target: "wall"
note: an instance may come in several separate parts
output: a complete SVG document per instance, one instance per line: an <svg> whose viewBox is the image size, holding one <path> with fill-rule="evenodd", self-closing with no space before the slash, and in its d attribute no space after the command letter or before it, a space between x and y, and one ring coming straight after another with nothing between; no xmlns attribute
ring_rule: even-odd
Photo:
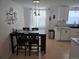
<svg viewBox="0 0 79 59"><path fill-rule="evenodd" d="M30 25L31 16L30 18L31 15L31 12L29 8L23 8L24 10L24 25L25 27L29 27Z"/></svg>
<svg viewBox="0 0 79 59"><path fill-rule="evenodd" d="M49 11L49 15L46 16L51 16L51 22L48 17L48 29L53 29L56 24L56 23L58 19L58 7L51 7ZM53 15L55 15L55 19L53 19Z"/></svg>
<svg viewBox="0 0 79 59"><path fill-rule="evenodd" d="M8 58L11 54L11 46L9 34L12 30L12 28L22 29L22 28L24 25L24 18L23 14L24 16L23 12L23 8L19 5L18 5L10 0L0 0L0 59L8 59ZM16 23L12 25L8 25L6 21L6 14L10 7L13 7L17 14L17 18Z"/></svg>

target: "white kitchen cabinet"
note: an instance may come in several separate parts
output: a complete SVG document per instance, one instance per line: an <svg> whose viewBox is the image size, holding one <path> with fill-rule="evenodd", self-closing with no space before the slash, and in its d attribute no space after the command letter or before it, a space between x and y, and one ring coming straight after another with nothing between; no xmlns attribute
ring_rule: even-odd
<svg viewBox="0 0 79 59"><path fill-rule="evenodd" d="M60 36L61 32L60 33L61 29L59 27L55 27L54 31L55 29L55 40L60 40Z"/></svg>
<svg viewBox="0 0 79 59"><path fill-rule="evenodd" d="M55 30L55 40L71 40L71 37L78 37L79 39L79 29L78 28L74 28L62 27L56 27Z"/></svg>
<svg viewBox="0 0 79 59"><path fill-rule="evenodd" d="M71 37L79 37L79 29L77 28L71 28Z"/></svg>
<svg viewBox="0 0 79 59"><path fill-rule="evenodd" d="M59 7L59 15L58 13L59 16L59 20L67 20L68 19L69 7L67 6L63 6Z"/></svg>
<svg viewBox="0 0 79 59"><path fill-rule="evenodd" d="M68 29L62 29L61 32L61 37L60 35L61 39L62 40L70 40L70 30Z"/></svg>
<svg viewBox="0 0 79 59"><path fill-rule="evenodd" d="M59 27L58 29L58 26L55 30L55 40L70 40L70 34L69 36L70 32L70 29L68 28L63 27Z"/></svg>

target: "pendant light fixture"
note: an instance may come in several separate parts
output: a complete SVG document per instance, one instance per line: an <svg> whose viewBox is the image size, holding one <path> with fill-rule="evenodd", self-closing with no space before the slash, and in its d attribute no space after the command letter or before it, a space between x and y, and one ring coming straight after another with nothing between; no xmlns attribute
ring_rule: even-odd
<svg viewBox="0 0 79 59"><path fill-rule="evenodd" d="M34 15L36 16L40 16L40 11L39 6L40 0L33 0L34 6L35 4L34 9Z"/></svg>

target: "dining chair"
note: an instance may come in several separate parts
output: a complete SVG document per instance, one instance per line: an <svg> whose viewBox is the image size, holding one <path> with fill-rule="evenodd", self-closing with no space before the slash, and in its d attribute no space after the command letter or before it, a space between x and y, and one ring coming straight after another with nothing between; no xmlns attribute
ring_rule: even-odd
<svg viewBox="0 0 79 59"><path fill-rule="evenodd" d="M39 30L39 28L32 28L32 32L33 31Z"/></svg>
<svg viewBox="0 0 79 59"><path fill-rule="evenodd" d="M28 31L31 29L28 27L23 27L23 30Z"/></svg>
<svg viewBox="0 0 79 59"><path fill-rule="evenodd" d="M17 45L16 43L17 51L16 55L19 55L17 54L21 51L18 50L25 50L24 53L25 51L25 56L26 54L26 48L27 50L28 45L26 44L28 41L27 34L21 33L16 33L16 39Z"/></svg>
<svg viewBox="0 0 79 59"><path fill-rule="evenodd" d="M37 51L37 56L39 53L39 46L40 48L39 43L39 33L29 33L29 56L30 56L32 51L35 50ZM35 48L32 47L37 47Z"/></svg>

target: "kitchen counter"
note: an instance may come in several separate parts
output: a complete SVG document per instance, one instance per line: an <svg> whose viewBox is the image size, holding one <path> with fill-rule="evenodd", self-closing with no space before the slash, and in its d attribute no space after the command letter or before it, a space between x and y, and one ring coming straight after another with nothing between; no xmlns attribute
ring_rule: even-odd
<svg viewBox="0 0 79 59"><path fill-rule="evenodd" d="M79 45L79 38L71 38L73 42Z"/></svg>
<svg viewBox="0 0 79 59"><path fill-rule="evenodd" d="M72 39L71 42L70 52L70 56L69 59L79 59L79 38L70 38Z"/></svg>
<svg viewBox="0 0 79 59"><path fill-rule="evenodd" d="M54 27L54 30L55 30L55 40L71 40L71 37L76 39L75 40L73 39L75 42L77 42L77 44L79 44L79 40L78 40L79 39L79 28L70 28L70 27L58 27L58 26ZM77 41L78 40L78 41Z"/></svg>

